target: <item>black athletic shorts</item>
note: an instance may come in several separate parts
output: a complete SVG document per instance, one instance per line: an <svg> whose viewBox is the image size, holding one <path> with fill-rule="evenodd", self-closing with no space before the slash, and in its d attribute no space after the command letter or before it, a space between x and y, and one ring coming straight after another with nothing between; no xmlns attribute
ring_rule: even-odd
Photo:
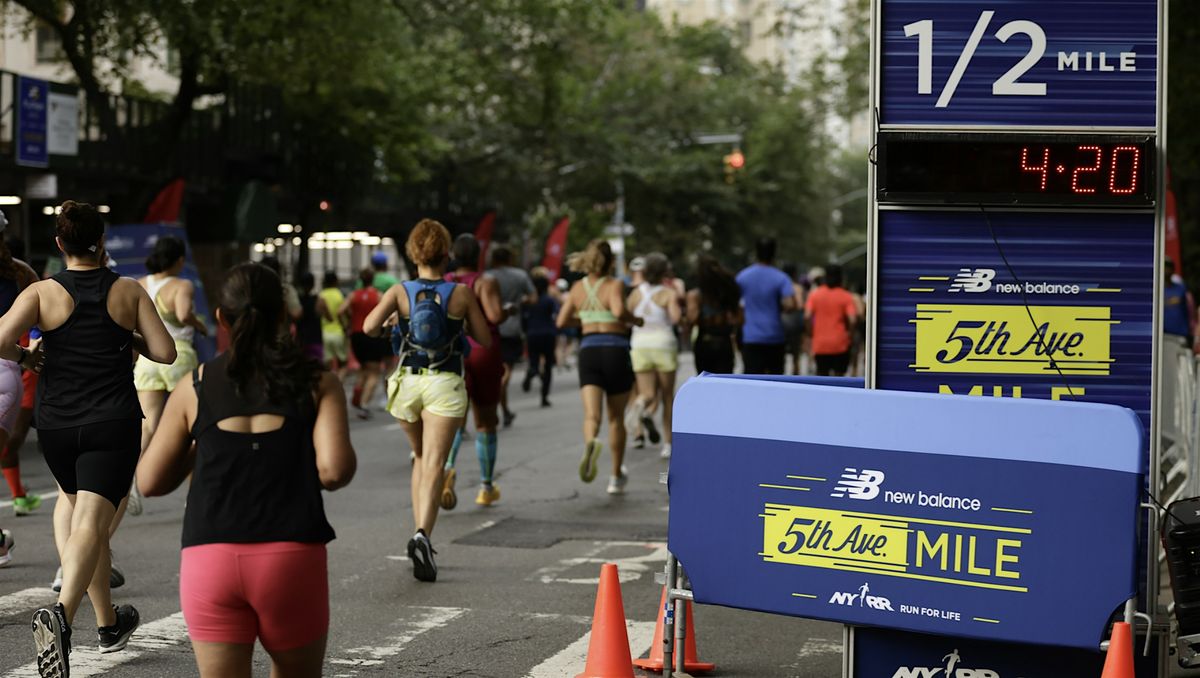
<svg viewBox="0 0 1200 678"><path fill-rule="evenodd" d="M766 374L783 375L786 355L785 344L753 344L747 343L742 346L743 369L745 374Z"/></svg>
<svg viewBox="0 0 1200 678"><path fill-rule="evenodd" d="M623 347L615 346L585 346L578 351L579 380L581 386L597 386L603 389L607 395L618 395L632 391L635 380L628 346Z"/></svg>
<svg viewBox="0 0 1200 678"><path fill-rule="evenodd" d="M70 494L86 491L101 495L116 507L129 492L140 454L141 434L141 419L120 419L60 429L38 429L38 436L43 455L52 474L63 491Z"/></svg>
<svg viewBox="0 0 1200 678"><path fill-rule="evenodd" d="M389 339L371 337L364 333L355 333L350 336L351 348L357 361L361 363L371 363L380 362L392 356L391 345Z"/></svg>
<svg viewBox="0 0 1200 678"><path fill-rule="evenodd" d="M850 352L837 354L815 355L816 376L844 376L848 371L850 360Z"/></svg>
<svg viewBox="0 0 1200 678"><path fill-rule="evenodd" d="M506 337L500 337L500 347L502 359L505 364L511 366L521 361L524 354L524 341L520 336Z"/></svg>

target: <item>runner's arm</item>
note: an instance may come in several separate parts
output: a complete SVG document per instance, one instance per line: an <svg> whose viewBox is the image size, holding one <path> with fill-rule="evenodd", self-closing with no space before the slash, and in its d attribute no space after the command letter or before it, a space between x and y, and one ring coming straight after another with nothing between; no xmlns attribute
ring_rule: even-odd
<svg viewBox="0 0 1200 678"><path fill-rule="evenodd" d="M701 315L700 293L696 290L692 290L687 293L686 298L686 320L688 325L697 325Z"/></svg>
<svg viewBox="0 0 1200 678"><path fill-rule="evenodd" d="M0 318L0 358L12 361L20 361L27 351L18 345L19 340L32 327L39 321L40 301L36 285L31 285L23 290L18 296L9 311Z"/></svg>
<svg viewBox="0 0 1200 678"><path fill-rule="evenodd" d="M565 328L579 326L580 324L577 314L572 294L569 292L561 296L561 303L556 320L556 326L559 328Z"/></svg>
<svg viewBox="0 0 1200 678"><path fill-rule="evenodd" d="M463 316L466 321L466 327L471 338L484 348L489 348L492 343L492 337L488 327L488 322L473 291L469 287L460 284L456 286L451 296L451 305L456 307L455 298L462 299L465 305Z"/></svg>
<svg viewBox="0 0 1200 678"><path fill-rule="evenodd" d="M179 383L168 399L154 435L136 469L136 483L140 493L148 497L161 496L171 493L184 482L193 469L195 457L195 447L190 431L195 414L197 398L192 379L186 376Z"/></svg>
<svg viewBox="0 0 1200 678"><path fill-rule="evenodd" d="M382 296L379 303L370 311L363 324L363 332L372 337L379 337L387 318L398 309L397 295L396 290L404 288L392 287Z"/></svg>
<svg viewBox="0 0 1200 678"><path fill-rule="evenodd" d="M333 373L325 372L322 376L319 388L317 415L313 431L313 440L316 453L316 461L320 481L324 489L332 491L345 487L354 477L357 466L356 455L350 439L345 394L341 382Z"/></svg>
<svg viewBox="0 0 1200 678"><path fill-rule="evenodd" d="M634 326L640 327L644 325L644 319L633 315L629 310L621 293L622 289L622 282L614 280L616 284L615 293L611 293L609 298L610 312L616 317L618 322Z"/></svg>
<svg viewBox="0 0 1200 678"><path fill-rule="evenodd" d="M195 314L194 298L195 288L191 281L181 279L178 283L179 287L176 291L173 310L176 318L183 324L193 327L203 335L207 336L208 328L202 319Z"/></svg>
<svg viewBox="0 0 1200 678"><path fill-rule="evenodd" d="M136 324L134 329L133 342L135 350L152 361L162 364L172 364L177 356L175 345L146 290L134 281L129 279L130 290L136 290L137 298Z"/></svg>
<svg viewBox="0 0 1200 678"><path fill-rule="evenodd" d="M667 306L668 315L672 324L679 325L683 317L680 301L680 294L673 288L669 288L669 300Z"/></svg>
<svg viewBox="0 0 1200 678"><path fill-rule="evenodd" d="M495 278L488 276L482 276L477 281L479 303L488 322L498 325L508 317L510 311L505 308L501 298L499 285Z"/></svg>

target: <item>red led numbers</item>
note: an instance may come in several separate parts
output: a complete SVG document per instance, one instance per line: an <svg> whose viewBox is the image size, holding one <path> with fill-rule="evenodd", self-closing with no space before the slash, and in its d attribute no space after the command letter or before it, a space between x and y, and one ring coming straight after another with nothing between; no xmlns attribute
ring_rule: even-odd
<svg viewBox="0 0 1200 678"><path fill-rule="evenodd" d="M1021 161L1021 170L1027 172L1040 172L1041 176L1040 183L1040 190L1044 192L1047 188L1050 150L1049 148L1043 148L1042 157L1040 166L1032 166L1028 164L1029 156L1029 147L1022 148Z"/></svg>
<svg viewBox="0 0 1200 678"><path fill-rule="evenodd" d="M1098 172L1101 168L1102 162L1102 149L1098 146L1080 146L1078 150L1081 153L1090 152L1094 152L1095 156L1095 161L1093 166L1086 166L1076 167L1072 174L1072 189L1073 193L1090 194L1097 192L1095 188L1082 185L1080 181L1080 175L1082 174Z"/></svg>
<svg viewBox="0 0 1200 678"><path fill-rule="evenodd" d="M1118 195L1128 195L1134 193L1139 183L1140 159L1140 149L1134 146L1118 146L1113 149L1109 182L1109 189L1111 193ZM1130 164L1130 172L1127 189L1117 187L1119 166L1123 153L1128 156Z"/></svg>

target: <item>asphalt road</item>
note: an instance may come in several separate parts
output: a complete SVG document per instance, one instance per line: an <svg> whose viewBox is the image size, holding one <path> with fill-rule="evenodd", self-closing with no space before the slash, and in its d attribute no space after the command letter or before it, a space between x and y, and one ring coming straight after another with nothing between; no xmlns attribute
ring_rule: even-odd
<svg viewBox="0 0 1200 678"><path fill-rule="evenodd" d="M574 372L558 372L550 409L539 408L536 397L514 386L515 424L501 433L497 482L503 497L494 507L481 508L472 503L478 482L472 442L465 443L460 459L459 508L441 514L433 539L441 572L437 584L417 583L403 554L412 529L409 496L409 447L397 425L382 414L369 422L354 422L352 433L359 460L358 476L348 488L326 496L326 508L339 538L329 546L332 620L325 676L386 676L530 678L572 677L583 671L600 564L618 563L633 657L646 656L662 589L653 580L666 561L667 493L658 476L667 466L656 449L632 450L627 463L631 478L626 496L606 495L607 453L596 482L584 485L577 476L581 411ZM124 652L99 656L91 642L92 611L86 602L77 619L72 674L155 678L197 675L178 602L179 542L184 501L182 492L148 502L144 515L126 520L114 542L117 561L129 582L115 593L116 603L132 603L142 612L142 627ZM717 663L716 676L827 678L841 675L841 628L835 625L706 606L695 611L700 659ZM32 611L55 600L49 586L57 564L51 540L51 499L36 515L17 519L1 513L0 524L14 532L17 544L12 565L0 573L0 678L35 675L29 621ZM32 440L23 451L26 485L44 493L54 486ZM255 675L268 675L268 661L259 651Z"/></svg>

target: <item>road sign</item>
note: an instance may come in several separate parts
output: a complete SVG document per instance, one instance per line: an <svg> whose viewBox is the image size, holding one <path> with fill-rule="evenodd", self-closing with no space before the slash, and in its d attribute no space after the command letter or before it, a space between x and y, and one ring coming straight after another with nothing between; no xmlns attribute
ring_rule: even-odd
<svg viewBox="0 0 1200 678"><path fill-rule="evenodd" d="M1157 0L1010 0L946 2L942 0L881 0L881 54L880 123L888 125L1085 128L1102 127L1153 130L1157 124L1158 40L1158 9Z"/></svg>

